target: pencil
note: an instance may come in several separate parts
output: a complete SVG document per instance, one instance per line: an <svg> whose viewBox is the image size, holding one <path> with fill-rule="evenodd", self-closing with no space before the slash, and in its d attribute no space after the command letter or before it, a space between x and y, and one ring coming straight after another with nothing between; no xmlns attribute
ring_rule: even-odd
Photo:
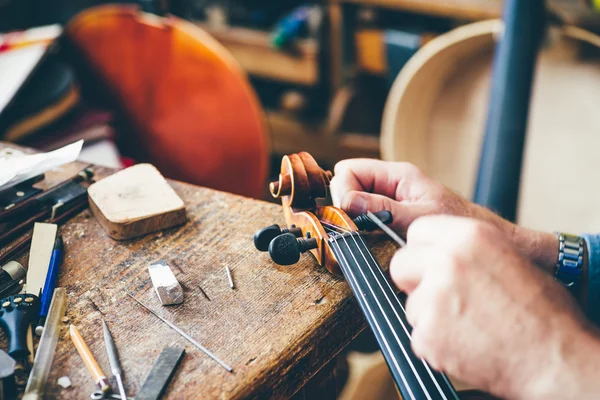
<svg viewBox="0 0 600 400"><path fill-rule="evenodd" d="M107 379L91 352L89 348L85 342L76 326L70 324L70 336L78 352L91 375L95 383L102 392L109 392L111 389Z"/></svg>

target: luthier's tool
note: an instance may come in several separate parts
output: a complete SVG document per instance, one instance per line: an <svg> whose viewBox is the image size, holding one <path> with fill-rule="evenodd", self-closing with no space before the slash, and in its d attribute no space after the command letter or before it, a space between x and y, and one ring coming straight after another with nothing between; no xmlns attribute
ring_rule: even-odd
<svg viewBox="0 0 600 400"><path fill-rule="evenodd" d="M230 287L232 290L236 288L235 287L232 276L230 269L228 266L225 267L227 275L229 281Z"/></svg>
<svg viewBox="0 0 600 400"><path fill-rule="evenodd" d="M45 282L42 292L40 313L39 314L40 318L35 331L38 336L42 335L43 330L46 318L48 314L51 302L53 297L61 261L63 249L63 241L61 236L59 235L55 241Z"/></svg>
<svg viewBox="0 0 600 400"><path fill-rule="evenodd" d="M26 274L26 270L22 265L15 261L11 261L4 265L0 269L0 284L5 284L14 280L20 280L24 278Z"/></svg>
<svg viewBox="0 0 600 400"><path fill-rule="evenodd" d="M23 400L39 400L43 398L44 390L55 353L61 326L61 318L65 315L67 304L66 292L64 288L57 288L54 293L47 315L46 323L40 340L34 362L24 394Z"/></svg>
<svg viewBox="0 0 600 400"><path fill-rule="evenodd" d="M406 246L406 242L399 236L390 228L381 221L377 216L377 215L369 211L367 211L366 215L383 231L398 244L399 244L401 248Z"/></svg>
<svg viewBox="0 0 600 400"><path fill-rule="evenodd" d="M95 383L100 390L104 393L108 393L111 389L107 379L91 352L89 348L83 339L78 329L74 325L70 325L70 336L79 354L83 360Z"/></svg>
<svg viewBox="0 0 600 400"><path fill-rule="evenodd" d="M102 321L104 338L110 365L111 367L111 371L116 379L119 391L120 396L124 399L127 397L125 391L122 378L122 367L119 359L118 354L117 348L111 333L104 319Z"/></svg>
<svg viewBox="0 0 600 400"><path fill-rule="evenodd" d="M2 197L0 192L0 245L16 238L19 234L28 229L36 222L48 221L53 222L66 214L70 215L72 210L79 210L87 206L87 189L82 184L91 180L94 171L90 168L86 168L75 177L45 191L33 188L29 191L17 191L14 199ZM18 194L24 194L20 198Z"/></svg>
<svg viewBox="0 0 600 400"><path fill-rule="evenodd" d="M20 264L14 261L11 261L6 264L0 269L0 282L0 299L15 294L19 292L26 274L26 269Z"/></svg>
<svg viewBox="0 0 600 400"><path fill-rule="evenodd" d="M9 340L8 354L16 360L24 371L28 370L29 363L33 363L33 344L31 330L31 324L38 316L40 304L38 297L44 283L56 234L57 226L52 224L35 223L27 273L27 283L25 287L25 293L11 296L1 300L0 325L7 333Z"/></svg>
<svg viewBox="0 0 600 400"><path fill-rule="evenodd" d="M184 353L184 350L180 348L169 347L165 347L159 356L142 386L135 400L158 400L161 396L165 389Z"/></svg>
<svg viewBox="0 0 600 400"><path fill-rule="evenodd" d="M143 303L130 294L126 294L156 317L169 326L169 327L177 332L187 340L211 358L218 363L225 369L229 372L233 372L233 368L221 360L215 355L175 325L162 317L156 313Z"/></svg>
<svg viewBox="0 0 600 400"><path fill-rule="evenodd" d="M159 260L148 267L148 269L152 282L154 288L163 306L166 305L174 305L183 303L184 298L183 289L167 263L163 260Z"/></svg>

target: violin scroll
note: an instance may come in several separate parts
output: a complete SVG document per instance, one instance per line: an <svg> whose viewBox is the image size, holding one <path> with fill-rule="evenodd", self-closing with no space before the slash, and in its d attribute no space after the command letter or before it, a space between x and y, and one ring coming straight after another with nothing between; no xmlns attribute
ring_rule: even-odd
<svg viewBox="0 0 600 400"><path fill-rule="evenodd" d="M270 183L270 191L273 196L281 199L287 228L282 228L278 225L272 225L260 230L254 237L255 247L260 251L268 251L273 261L281 265L291 265L298 261L302 253L311 252L319 264L333 273L341 273L337 260L328 242L329 234L362 230L371 231L378 227L364 214L353 220L342 210L332 206L317 205L317 199L326 197L332 173L321 168L310 154L302 152L283 157L278 181ZM377 216L386 223L392 222L392 214L387 211L380 211Z"/></svg>

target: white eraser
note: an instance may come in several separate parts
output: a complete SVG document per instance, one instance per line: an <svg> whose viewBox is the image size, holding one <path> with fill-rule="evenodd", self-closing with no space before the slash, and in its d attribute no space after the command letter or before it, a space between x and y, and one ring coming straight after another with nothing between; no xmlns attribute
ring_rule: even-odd
<svg viewBox="0 0 600 400"><path fill-rule="evenodd" d="M149 272L153 285L162 305L170 305L181 304L184 299L182 288L175 276L166 262L162 260L159 260L148 267Z"/></svg>

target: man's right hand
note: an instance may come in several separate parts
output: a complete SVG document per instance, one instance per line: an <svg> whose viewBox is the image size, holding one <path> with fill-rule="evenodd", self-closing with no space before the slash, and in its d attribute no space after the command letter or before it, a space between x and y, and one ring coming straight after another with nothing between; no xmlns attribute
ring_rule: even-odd
<svg viewBox="0 0 600 400"><path fill-rule="evenodd" d="M507 237L520 252L549 273L553 273L558 253L558 239L552 234L519 227L488 210L469 201L429 177L412 164L403 162L388 162L371 159L352 159L339 162L335 167L335 175L330 185L332 198L335 206L340 207L353 217L369 211L374 212L382 210L390 210L394 218L391 228L405 236L409 226L416 218L427 215L444 214L473 218L493 224Z"/></svg>

